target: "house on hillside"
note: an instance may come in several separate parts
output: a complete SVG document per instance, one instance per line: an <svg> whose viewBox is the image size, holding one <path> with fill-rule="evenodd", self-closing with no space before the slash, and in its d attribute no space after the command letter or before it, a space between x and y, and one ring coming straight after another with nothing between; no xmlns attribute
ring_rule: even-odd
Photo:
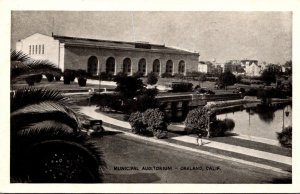
<svg viewBox="0 0 300 194"><path fill-rule="evenodd" d="M198 72L207 73L211 73L213 68L213 64L211 62L207 61L206 62L204 61L199 61L198 68Z"/></svg>
<svg viewBox="0 0 300 194"><path fill-rule="evenodd" d="M38 33L37 33L18 41L16 44L16 50L21 50L26 53L31 57L35 59L46 59L54 63L63 70L67 69L71 69L75 70L80 69L86 70L91 75L99 75L100 72L104 72L115 75L119 72L122 72L131 75L136 72L140 72L145 75L148 73L153 71L159 75L166 72L167 73L173 74L177 73L185 75L187 71L197 71L198 69L199 53L189 51L146 42L130 42L103 40L65 36L61 36L52 34L52 36L45 35Z"/></svg>
<svg viewBox="0 0 300 194"><path fill-rule="evenodd" d="M264 68L261 64L259 64L258 60L250 60L246 59L248 60L241 60L241 64L244 68L245 72L245 75L250 76L256 76L254 77L260 76Z"/></svg>

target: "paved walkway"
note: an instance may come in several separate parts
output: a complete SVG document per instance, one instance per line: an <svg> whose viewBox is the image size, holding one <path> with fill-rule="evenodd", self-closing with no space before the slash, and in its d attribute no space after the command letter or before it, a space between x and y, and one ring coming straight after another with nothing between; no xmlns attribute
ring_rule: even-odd
<svg viewBox="0 0 300 194"><path fill-rule="evenodd" d="M203 140L204 145L202 146L220 149L236 153L242 154L259 158L273 161L283 163L288 165L292 165L292 158L290 157L280 155L257 150L244 147L240 146L233 145L217 142L210 140L205 140L207 139ZM172 138L173 139L189 143L197 144L195 140L195 137L187 136L180 136Z"/></svg>
<svg viewBox="0 0 300 194"><path fill-rule="evenodd" d="M245 159L235 158L230 155L227 156L222 154L212 153L208 151L202 150L199 148L212 148L228 152L229 153L235 153L256 158L259 158L267 161L271 161L277 163L290 166L292 165L292 158L290 157L258 150L245 147L241 146L233 145L226 143L217 142L210 139L209 140L205 139L203 147L195 146L197 145L196 138L192 136L184 135L185 136L180 135L168 139L172 140L176 140L179 144L171 143L164 140L160 140L153 138L145 137L133 134L129 132L123 131L124 134L132 136L149 141L167 145L170 146L199 153L208 155L224 159L242 163L266 169L272 170L278 172L285 173L289 174L289 172L285 171L280 168L275 167L271 165L261 164L263 163L252 162ZM107 123L123 128L127 129L131 129L131 125L127 122L118 120L110 117L98 112L95 112L97 106L84 106L86 107L81 107L80 111L85 114L95 119L100 119ZM257 142L265 143L271 145L275 143L264 139L255 137L251 137L251 142L254 138ZM242 136L238 137L235 138L247 139L248 137ZM108 127L104 127L110 130L117 130ZM183 144L180 145L180 142L186 143L188 144ZM194 145L192 146L185 146L187 145Z"/></svg>

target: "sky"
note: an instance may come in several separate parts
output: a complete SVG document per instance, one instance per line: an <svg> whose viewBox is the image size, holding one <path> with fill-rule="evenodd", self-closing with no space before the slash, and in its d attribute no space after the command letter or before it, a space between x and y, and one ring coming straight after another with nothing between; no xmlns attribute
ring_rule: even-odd
<svg viewBox="0 0 300 194"><path fill-rule="evenodd" d="M199 52L201 61L212 60L219 62L225 62L228 60L255 59L269 63L283 64L288 60L292 59L292 12L222 12L218 11L214 12L203 11L195 12L172 12L168 11L158 12L101 11L94 12L80 11L12 11L11 18L11 46L13 50L17 41L37 32L48 35L52 33L59 35L109 40L126 41L144 41L157 44L182 48L186 50Z"/></svg>

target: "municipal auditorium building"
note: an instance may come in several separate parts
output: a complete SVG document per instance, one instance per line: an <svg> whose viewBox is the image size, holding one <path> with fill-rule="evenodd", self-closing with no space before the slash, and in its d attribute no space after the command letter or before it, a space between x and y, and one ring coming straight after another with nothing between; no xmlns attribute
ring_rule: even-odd
<svg viewBox="0 0 300 194"><path fill-rule="evenodd" d="M199 53L192 52L180 49L168 47L164 45L151 44L146 42L131 42L113 41L92 39L73 37L61 36L55 35L49 36L38 33L36 33L28 37L18 41L16 44L16 50L20 50L28 54L31 58L38 59L46 59L58 65L62 70L69 69L84 69L91 75L97 75L101 72L105 72L113 74L117 74L119 72L123 72L131 75L136 72L141 72L145 75L150 72L155 72L160 75L163 73L178 74L186 74L187 71L197 71L199 57Z"/></svg>

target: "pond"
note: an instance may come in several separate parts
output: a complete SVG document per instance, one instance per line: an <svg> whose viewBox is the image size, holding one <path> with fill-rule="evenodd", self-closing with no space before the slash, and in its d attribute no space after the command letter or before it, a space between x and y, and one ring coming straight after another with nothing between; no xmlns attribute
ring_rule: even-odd
<svg viewBox="0 0 300 194"><path fill-rule="evenodd" d="M276 132L282 132L283 122L285 127L292 126L292 105L286 105L278 108L270 107L272 108L266 107L258 107L245 109L229 113L224 113L217 115L217 119L223 119L228 118L233 119L235 123L235 129L231 132L244 135L255 136L275 140L277 140L277 136Z"/></svg>

